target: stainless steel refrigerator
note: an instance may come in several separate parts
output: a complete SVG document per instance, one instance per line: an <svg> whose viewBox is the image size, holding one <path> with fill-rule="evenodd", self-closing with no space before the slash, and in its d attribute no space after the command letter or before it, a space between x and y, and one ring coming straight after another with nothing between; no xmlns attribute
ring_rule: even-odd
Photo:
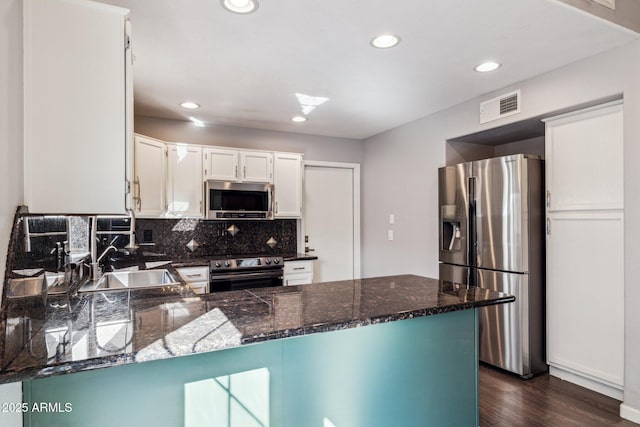
<svg viewBox="0 0 640 427"><path fill-rule="evenodd" d="M513 155L447 166L439 169L439 235L440 279L495 290L516 296L514 303L480 308L479 319L480 360L526 378L546 370L544 343L544 249L543 162L538 156L524 155Z"/></svg>

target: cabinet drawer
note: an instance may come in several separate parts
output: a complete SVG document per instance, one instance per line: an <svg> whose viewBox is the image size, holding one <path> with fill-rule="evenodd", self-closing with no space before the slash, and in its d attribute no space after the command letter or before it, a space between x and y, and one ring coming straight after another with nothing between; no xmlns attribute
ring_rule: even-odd
<svg viewBox="0 0 640 427"><path fill-rule="evenodd" d="M209 282L209 267L203 266L198 267L188 267L180 268L176 269L184 281L192 285L195 282Z"/></svg>
<svg viewBox="0 0 640 427"><path fill-rule="evenodd" d="M294 274L296 275L284 276L284 286L289 286L304 285L311 284L313 278L312 274Z"/></svg>
<svg viewBox="0 0 640 427"><path fill-rule="evenodd" d="M204 294L208 293L208 288L209 282L190 282L189 285L195 294Z"/></svg>
<svg viewBox="0 0 640 427"><path fill-rule="evenodd" d="M284 267L284 275L292 274L313 273L313 260L305 260L303 261L289 261L285 262Z"/></svg>

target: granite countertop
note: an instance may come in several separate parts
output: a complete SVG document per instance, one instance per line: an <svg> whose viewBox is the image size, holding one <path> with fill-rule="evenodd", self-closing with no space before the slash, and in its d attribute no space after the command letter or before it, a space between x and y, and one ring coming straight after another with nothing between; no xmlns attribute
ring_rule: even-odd
<svg viewBox="0 0 640 427"><path fill-rule="evenodd" d="M312 260L316 260L319 258L318 257L314 255L310 255L306 253L297 253L293 254L283 254L283 257L285 261L295 261Z"/></svg>
<svg viewBox="0 0 640 427"><path fill-rule="evenodd" d="M211 256L207 257L186 259L181 259L177 258L172 260L171 265L176 268L191 267L204 266L208 266L212 259L220 259L222 256ZM310 255L302 253L286 253L278 255L283 257L285 262L288 261L316 260L318 257L314 255ZM260 256L271 256L269 255L247 255L237 254L229 257L234 258L248 258Z"/></svg>
<svg viewBox="0 0 640 427"><path fill-rule="evenodd" d="M60 295L49 296L45 304L42 298L29 298L7 301L0 322L0 383L26 380L93 369L154 360L225 349L263 341L357 327L514 301L514 297L484 289L464 286L413 275L394 276L286 287L256 289L216 293L196 296L187 286L85 293L76 296Z"/></svg>

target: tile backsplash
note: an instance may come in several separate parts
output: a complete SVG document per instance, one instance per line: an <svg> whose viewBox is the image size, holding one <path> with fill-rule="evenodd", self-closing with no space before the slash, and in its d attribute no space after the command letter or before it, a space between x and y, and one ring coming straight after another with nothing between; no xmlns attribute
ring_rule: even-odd
<svg viewBox="0 0 640 427"><path fill-rule="evenodd" d="M132 257L146 257L161 256L185 259L213 256L255 254L289 254L297 252L297 220L243 221L217 221L193 219L138 219L136 223L136 239L140 248ZM17 216L13 231L7 271L38 268L48 271L59 270L64 250L77 254L89 253L90 225L89 217L81 216L47 215L43 216ZM129 242L129 218L99 218L98 223L98 255L110 244L122 249L116 254L112 254L107 258L131 259L124 248Z"/></svg>
<svg viewBox="0 0 640 427"><path fill-rule="evenodd" d="M136 228L137 240L145 252L163 253L183 258L223 255L296 253L297 249L297 229L295 220L245 221L212 221L193 219L138 219Z"/></svg>

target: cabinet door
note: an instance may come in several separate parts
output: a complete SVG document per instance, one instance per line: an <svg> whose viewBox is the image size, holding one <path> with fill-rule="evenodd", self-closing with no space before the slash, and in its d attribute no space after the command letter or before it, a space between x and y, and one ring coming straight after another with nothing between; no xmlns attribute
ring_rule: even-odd
<svg viewBox="0 0 640 427"><path fill-rule="evenodd" d="M204 148L204 168L205 172L203 176L205 180L219 180L236 182L238 179L238 152L234 150L221 149L215 148Z"/></svg>
<svg viewBox="0 0 640 427"><path fill-rule="evenodd" d="M202 162L202 152L201 147L180 144L168 146L168 183L167 194L168 204L167 215L174 217L202 217L203 203Z"/></svg>
<svg viewBox="0 0 640 427"><path fill-rule="evenodd" d="M160 217L164 211L165 207L166 159L165 153L166 145L160 141L136 135L135 138L135 166L133 195L134 207L137 216L144 217Z"/></svg>
<svg viewBox="0 0 640 427"><path fill-rule="evenodd" d="M623 209L623 156L622 145L623 141L622 104L603 107L589 109L583 112L571 113L547 121L546 138L546 166L548 199L547 203L549 211L609 209Z"/></svg>
<svg viewBox="0 0 640 427"><path fill-rule="evenodd" d="M298 154L293 154L275 153L274 158L274 216L280 218L300 218L302 207L302 156Z"/></svg>
<svg viewBox="0 0 640 427"><path fill-rule="evenodd" d="M127 125L127 103L132 97L125 80L131 65L126 60L127 33L125 9L104 5L97 7L91 2L76 2L56 0L25 0L24 5L24 171L25 202L32 212L47 213L90 213L125 214L127 173L126 154L132 150L130 138L132 131Z"/></svg>
<svg viewBox="0 0 640 427"><path fill-rule="evenodd" d="M272 153L262 152L244 151L240 152L241 166L241 175L238 179L243 182L273 183L273 157Z"/></svg>
<svg viewBox="0 0 640 427"><path fill-rule="evenodd" d="M555 214L550 217L550 233L547 237L547 287L548 361L550 365L587 375L621 390L623 385L624 329L623 222L621 213L607 213L574 214Z"/></svg>

